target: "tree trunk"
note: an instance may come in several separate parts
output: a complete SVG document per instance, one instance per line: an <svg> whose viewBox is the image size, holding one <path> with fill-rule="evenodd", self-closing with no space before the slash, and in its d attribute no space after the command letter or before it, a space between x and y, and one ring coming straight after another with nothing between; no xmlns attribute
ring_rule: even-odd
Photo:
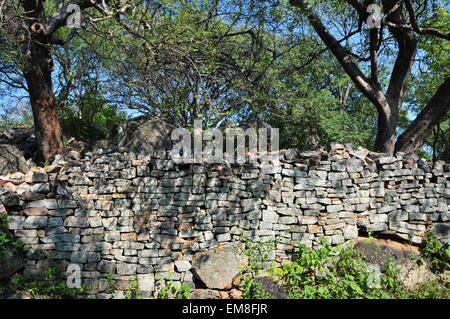
<svg viewBox="0 0 450 319"><path fill-rule="evenodd" d="M27 83L34 120L36 140L38 151L36 158L37 161L45 161L50 162L56 154L63 154L64 148L61 127L58 118L58 113L55 101L51 76L53 68L53 64L49 50L46 46L34 42L29 50L31 50L27 68L24 75Z"/></svg>
<svg viewBox="0 0 450 319"><path fill-rule="evenodd" d="M426 106L400 137L398 139L395 147L395 151L408 152L415 152L424 144L427 137L431 134L432 130L445 116L450 109L450 76L444 82L438 89Z"/></svg>
<svg viewBox="0 0 450 319"><path fill-rule="evenodd" d="M397 121L398 117L397 114L387 114L380 109L378 111L378 117L377 134L375 142L375 151L384 153L393 154L395 149L395 134L397 125Z"/></svg>
<svg viewBox="0 0 450 319"><path fill-rule="evenodd" d="M58 118L58 114L56 105L51 76L54 67L49 45L51 35L46 35L45 32L47 26L46 21L45 12L42 0L35 1L22 1L22 5L27 15L27 21L29 28L30 41L26 41L22 49L23 56L26 57L23 71L27 86L34 118L36 141L38 152L35 159L38 161L50 162L56 154L63 154L64 146L62 138L62 133Z"/></svg>

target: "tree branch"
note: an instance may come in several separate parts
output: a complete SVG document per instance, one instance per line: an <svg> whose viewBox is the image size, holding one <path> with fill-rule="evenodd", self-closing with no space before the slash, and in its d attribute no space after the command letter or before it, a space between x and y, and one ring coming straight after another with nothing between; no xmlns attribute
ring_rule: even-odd
<svg viewBox="0 0 450 319"><path fill-rule="evenodd" d="M428 137L432 130L442 119L450 109L450 78L449 76L438 89L434 95L429 101L426 106L398 139L395 147L396 151L409 152L414 152L422 145L424 140Z"/></svg>
<svg viewBox="0 0 450 319"><path fill-rule="evenodd" d="M53 14L48 22L47 26L45 30L45 35L50 36L60 28L66 25L68 17L73 13L67 12L67 8L71 5L78 5L82 11L83 10L93 6L96 0L73 0L66 3L62 4L58 11L54 14Z"/></svg>
<svg viewBox="0 0 450 319"><path fill-rule="evenodd" d="M388 88L386 94L388 100L391 107L392 111L398 112L402 105L402 99L404 95L407 82L410 76L410 72L413 65L417 50L417 39L412 31L404 30L400 30L396 28L389 27L389 28L395 39L399 49L395 63L392 71ZM391 22L395 24L406 24L402 13L402 6L396 6L396 1L390 0L383 0L383 8L386 13L390 13L387 22ZM394 7L397 9L393 11Z"/></svg>
<svg viewBox="0 0 450 319"><path fill-rule="evenodd" d="M433 35L439 37L443 39L450 40L450 33L445 33L437 29L433 28L423 28L418 25L417 22L414 9L411 0L405 0L405 5L410 17L411 24L414 31L419 34L423 35L430 34L428 35Z"/></svg>
<svg viewBox="0 0 450 319"><path fill-rule="evenodd" d="M321 20L308 5L304 0L290 0L291 5L301 9L304 13L315 30L316 32L325 44L330 50L355 84L368 99L376 106L378 110L382 110L388 117L390 114L390 109L385 108L387 104L386 98L381 89L372 83L352 60L351 56L347 51L329 31L324 25Z"/></svg>

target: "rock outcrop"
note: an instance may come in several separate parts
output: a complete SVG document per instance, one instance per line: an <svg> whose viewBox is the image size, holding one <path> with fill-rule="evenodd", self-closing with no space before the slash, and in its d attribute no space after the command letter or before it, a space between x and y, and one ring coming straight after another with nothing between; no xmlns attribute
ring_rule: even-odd
<svg viewBox="0 0 450 319"><path fill-rule="evenodd" d="M27 159L33 158L34 155L37 149L35 142L35 138L33 130L33 127L29 126L24 126L22 127L17 127L0 133L0 144L6 144L15 146L21 152L23 156Z"/></svg>
<svg viewBox="0 0 450 319"><path fill-rule="evenodd" d="M0 175L5 175L15 173L17 172L26 173L28 172L28 168L27 163L23 155L20 150L16 147L12 145L6 144L0 144Z"/></svg>
<svg viewBox="0 0 450 319"><path fill-rule="evenodd" d="M163 120L151 119L145 115L140 117L134 118L125 122L119 126L117 135L119 147L124 147L130 150L138 152L142 154L149 154L157 152L162 152L162 154L171 149L173 143L171 140L171 133L174 127Z"/></svg>
<svg viewBox="0 0 450 319"><path fill-rule="evenodd" d="M425 261L421 261L425 264L418 265L417 260L419 257L419 251L417 247L389 240L377 239L373 238L369 239L365 238L357 238L355 245L355 249L360 252L368 262L369 265L375 265L379 267L380 271L384 271L389 261L391 261L399 270L398 278L405 286L411 288L415 286L434 279L438 277L430 271Z"/></svg>

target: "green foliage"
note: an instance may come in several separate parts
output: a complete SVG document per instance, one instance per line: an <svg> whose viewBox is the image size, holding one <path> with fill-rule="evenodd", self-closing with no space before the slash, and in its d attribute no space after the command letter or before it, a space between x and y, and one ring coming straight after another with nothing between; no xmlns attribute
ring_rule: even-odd
<svg viewBox="0 0 450 319"><path fill-rule="evenodd" d="M8 130L15 127L28 126L33 126L33 117L29 105L20 103L11 107L5 105L7 104L13 103L12 101L2 100L0 98L0 132ZM0 97L3 93L0 87Z"/></svg>
<svg viewBox="0 0 450 319"><path fill-rule="evenodd" d="M160 278L161 282L165 281L165 285L161 286L158 292L158 298L163 299L189 299L191 291L191 290L190 286L186 283L181 284L180 286L174 283L173 278L172 280L172 275L169 273L167 280L164 280L164 278Z"/></svg>
<svg viewBox="0 0 450 319"><path fill-rule="evenodd" d="M60 115L60 119L64 134L85 141L89 141L102 139L110 137L113 128L125 119L124 114L117 111L114 106L107 104L106 100L96 88L87 87L83 95L73 100L69 100L69 105L62 108Z"/></svg>
<svg viewBox="0 0 450 319"><path fill-rule="evenodd" d="M6 256L7 255L8 247L6 246L10 245L12 246L14 255L15 254L19 254L22 252L23 244L19 239L15 240L11 243L11 241L9 237L7 232L8 230L7 224L7 220L6 216L0 216L0 260Z"/></svg>
<svg viewBox="0 0 450 319"><path fill-rule="evenodd" d="M405 289L400 289L395 292L394 298L399 299L450 299L450 284L443 284L437 280L431 280L426 282L411 290Z"/></svg>
<svg viewBox="0 0 450 319"><path fill-rule="evenodd" d="M360 253L353 249L352 245L342 245L335 248L324 242L322 247L316 250L310 249L303 245L299 246L295 260L293 262L275 270L275 276L286 288L291 298L319 299L378 298L385 296L385 292L393 291L397 287L396 270L392 264L384 271L378 274L370 270L364 260ZM379 278L379 282L375 281Z"/></svg>
<svg viewBox="0 0 450 319"><path fill-rule="evenodd" d="M7 246L5 246L9 243L9 239L6 233L0 231L0 260L6 256L7 252Z"/></svg>
<svg viewBox="0 0 450 319"><path fill-rule="evenodd" d="M135 277L131 279L130 280L130 286L128 290L126 291L125 295L125 299L140 299L143 297L139 295L139 284L138 279L139 278Z"/></svg>
<svg viewBox="0 0 450 319"><path fill-rule="evenodd" d="M108 288L106 290L107 293L111 293L115 291L115 285L116 279L114 275L115 274L108 273L107 275L106 273L106 278L108 286Z"/></svg>
<svg viewBox="0 0 450 319"><path fill-rule="evenodd" d="M275 250L277 243L276 241L259 242L253 242L249 237L242 236L246 247L241 251L248 258L248 263L240 272L243 291L243 298L248 299L264 299L268 298L268 292L264 290L258 278L271 262L270 254ZM274 267L273 262L270 268Z"/></svg>
<svg viewBox="0 0 450 319"><path fill-rule="evenodd" d="M17 292L26 291L39 298L52 299L71 299L78 295L83 293L85 289L82 288L78 289L72 289L67 287L66 278L63 272L61 272L56 264L52 264L45 272L27 275L27 276L16 275L11 278L9 287L12 291Z"/></svg>
<svg viewBox="0 0 450 319"><path fill-rule="evenodd" d="M450 270L450 247L449 243L443 243L437 239L433 233L427 231L426 238L425 247L421 251L421 255L429 264L432 271L438 272L442 272L446 270ZM420 259L417 263L421 264Z"/></svg>

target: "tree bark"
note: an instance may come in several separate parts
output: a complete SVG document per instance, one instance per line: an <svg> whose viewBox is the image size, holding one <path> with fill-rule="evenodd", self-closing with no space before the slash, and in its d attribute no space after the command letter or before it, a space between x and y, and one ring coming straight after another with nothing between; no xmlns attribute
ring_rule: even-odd
<svg viewBox="0 0 450 319"><path fill-rule="evenodd" d="M427 137L431 134L432 130L445 116L450 109L450 76L444 82L438 89L426 106L400 137L398 139L396 144L395 151L408 152L415 152L423 145Z"/></svg>
<svg viewBox="0 0 450 319"><path fill-rule="evenodd" d="M51 57L47 48L40 46L40 48L33 48L31 53L30 64L25 74L25 78L27 83L34 120L36 140L38 151L36 158L37 161L51 161L56 154L63 154L64 148L61 127L58 118L58 112L55 100L51 76L52 66Z"/></svg>
<svg viewBox="0 0 450 319"><path fill-rule="evenodd" d="M384 153L393 154L395 150L395 137L398 118L398 113L393 114L395 110L388 114L382 110L378 110L377 133L374 147L375 151ZM389 107L389 104L386 104L386 107Z"/></svg>
<svg viewBox="0 0 450 319"><path fill-rule="evenodd" d="M30 32L31 41L22 48L24 56L26 57L23 72L27 84L34 120L36 140L38 151L35 159L38 161L50 161L58 154L63 154L64 148L61 127L58 118L58 112L55 99L51 74L54 68L49 45L51 35L46 35L45 32L47 24L44 10L43 1L30 1L24 0L22 4L27 16L27 20Z"/></svg>

